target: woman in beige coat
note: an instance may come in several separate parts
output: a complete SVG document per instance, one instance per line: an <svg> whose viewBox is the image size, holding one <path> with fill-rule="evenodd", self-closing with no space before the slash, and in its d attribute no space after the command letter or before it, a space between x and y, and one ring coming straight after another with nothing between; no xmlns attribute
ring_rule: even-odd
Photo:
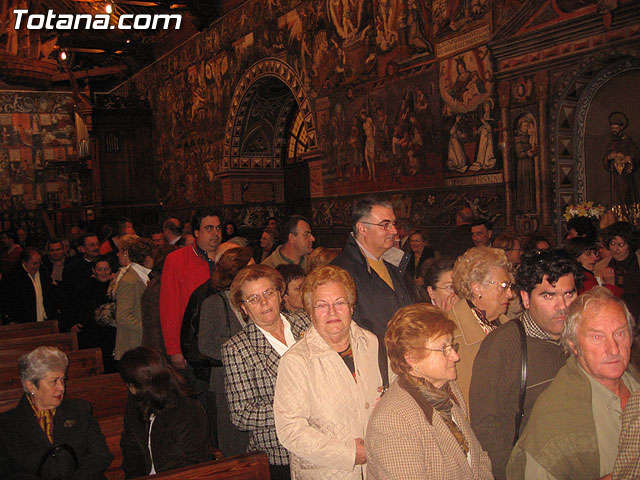
<svg viewBox="0 0 640 480"><path fill-rule="evenodd" d="M453 336L455 325L438 307L423 303L408 306L399 310L388 324L385 340L391 367L398 376L375 409L369 422L365 442L368 459L367 468L368 480L422 480L426 479L455 480L493 480L489 458L475 436L467 419L467 408L456 381L456 364L459 359L457 351L460 346Z"/></svg>
<svg viewBox="0 0 640 480"><path fill-rule="evenodd" d="M470 382L474 360L483 339L492 331L510 319L505 314L513 295L512 289L513 277L513 270L503 250L489 247L473 247L458 258L454 266L452 277L454 291L460 299L447 314L448 318L455 322L456 326L454 333L455 340L460 343L460 360L457 367L458 376L457 380L466 402L468 403Z"/></svg>
<svg viewBox="0 0 640 480"><path fill-rule="evenodd" d="M115 317L117 326L114 355L115 359L119 360L125 352L142 345L142 322L141 299L143 293L149 280L149 274L153 265L152 254L153 244L151 240L132 235L120 237L118 256L120 265L128 268L119 282L115 292L116 304L116 312Z"/></svg>
<svg viewBox="0 0 640 480"><path fill-rule="evenodd" d="M275 425L279 441L289 451L292 480L361 480L365 472L366 453L363 440L368 420L377 399L382 382L378 361L378 342L375 335L361 328L352 321L353 306L356 299L356 287L346 270L330 265L316 268L305 278L302 288L304 308L311 316L313 324L302 338L280 359L274 402Z"/></svg>

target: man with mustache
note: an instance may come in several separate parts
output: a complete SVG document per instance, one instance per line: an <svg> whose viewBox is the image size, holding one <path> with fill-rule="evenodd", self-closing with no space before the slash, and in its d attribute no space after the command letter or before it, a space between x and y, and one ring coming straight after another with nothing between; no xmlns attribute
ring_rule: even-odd
<svg viewBox="0 0 640 480"><path fill-rule="evenodd" d="M577 297L577 289L583 280L579 264L563 250L548 250L523 256L516 277L516 287L519 291L525 310L520 317L503 325L488 335L483 341L474 362L471 380L469 401L471 423L478 439L490 457L494 476L498 480L506 478L506 467L516 435L516 429L522 431L527 423L536 399L549 385L566 360L560 341L565 322L566 309ZM519 326L524 327L526 346L526 387L520 428L515 424L520 408L520 390L522 370L522 339Z"/></svg>
<svg viewBox="0 0 640 480"><path fill-rule="evenodd" d="M512 453L507 466L507 478L530 479L550 479L571 478L580 479L609 478L616 458L618 441L621 430L621 416L633 392L640 390L640 380L635 369L629 365L634 319L623 301L614 296L605 287L596 287L580 296L567 310L565 325L561 340L564 350L571 355L549 386L539 397L531 413L529 421Z"/></svg>

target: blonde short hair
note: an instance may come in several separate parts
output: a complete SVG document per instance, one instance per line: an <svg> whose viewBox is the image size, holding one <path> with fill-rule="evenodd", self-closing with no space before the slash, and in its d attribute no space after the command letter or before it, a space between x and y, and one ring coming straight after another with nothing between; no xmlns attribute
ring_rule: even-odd
<svg viewBox="0 0 640 480"><path fill-rule="evenodd" d="M453 270L452 277L452 283L454 290L458 297L470 300L473 298L472 284L477 283L482 283L486 280L491 268L501 268L505 270L509 276L512 283L513 281L513 272L512 267L506 256L504 250L490 247L480 246L468 250L456 260Z"/></svg>
<svg viewBox="0 0 640 480"><path fill-rule="evenodd" d="M347 301L352 308L355 303L357 298L356 287L354 281L347 271L339 267L332 265L318 266L306 276L301 286L301 290L303 303L306 312L313 318L312 297L315 290L322 285L332 282L339 283L343 285L347 294Z"/></svg>

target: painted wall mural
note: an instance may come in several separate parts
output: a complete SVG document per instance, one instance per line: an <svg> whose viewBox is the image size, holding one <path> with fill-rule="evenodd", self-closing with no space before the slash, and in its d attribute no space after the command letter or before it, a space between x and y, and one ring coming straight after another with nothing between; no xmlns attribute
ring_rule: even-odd
<svg viewBox="0 0 640 480"><path fill-rule="evenodd" d="M81 172L87 168L76 160L75 125L68 109L73 100L70 95L63 94L13 92L0 92L0 210L22 210L45 206L51 208L66 207L88 201L86 186L80 180Z"/></svg>
<svg viewBox="0 0 640 480"><path fill-rule="evenodd" d="M511 220L540 216L551 208L549 148L546 144L548 89L571 72L571 64L562 59L578 51L598 48L597 41L582 47L578 38L565 49L553 43L538 53L532 36L511 53L509 43L519 35L530 35L558 22L607 13L598 9L601 2L525 2L518 0L428 0L334 0L312 1L286 0L248 0L176 50L144 70L113 92L116 97L142 99L154 113L155 157L159 167L159 199L171 206L220 203L220 173L268 170L265 162L244 160L251 155L260 156L282 124L267 121L262 132L258 121L243 125L256 128L249 137L236 132L235 116L245 105L252 106L264 91L247 87L243 92L256 98L235 98L236 87L262 60L274 58L292 70L313 111L317 149L312 172L314 198L313 215L329 227L334 220L325 218L343 196L382 191L392 192L422 191L424 206L434 197L440 206L442 192L458 194L461 187L481 190L472 201L488 193L511 187L503 202L513 206ZM239 161L224 164L231 137L241 139ZM550 57L560 66L547 78L535 63ZM498 98L497 82L501 77L507 84L505 99ZM446 226L445 215L427 219ZM526 68L526 75L512 72Z"/></svg>

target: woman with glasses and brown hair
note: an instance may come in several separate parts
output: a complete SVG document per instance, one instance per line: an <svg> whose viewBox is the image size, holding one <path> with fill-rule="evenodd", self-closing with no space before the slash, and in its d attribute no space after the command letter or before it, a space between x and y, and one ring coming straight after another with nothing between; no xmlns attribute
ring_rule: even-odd
<svg viewBox="0 0 640 480"><path fill-rule="evenodd" d="M304 308L311 316L313 325L301 340L284 355L279 366L274 405L275 422L279 440L291 454L291 470L294 478L301 480L331 479L338 480L361 480L365 472L366 462L364 439L367 423L382 387L382 377L380 371L378 341L375 335L357 325L352 319L353 309L356 299L356 286L350 275L340 267L329 265L315 268L304 280L302 289Z"/></svg>
<svg viewBox="0 0 640 480"><path fill-rule="evenodd" d="M398 376L375 408L368 425L365 440L367 455L367 480L417 480L437 478L450 480L493 479L489 457L483 450L469 423L467 406L456 380L456 364L460 359L458 352L460 345L454 338L455 324L437 307L424 303L404 307L397 312L388 324L385 341L391 368Z"/></svg>
<svg viewBox="0 0 640 480"><path fill-rule="evenodd" d="M453 335L460 344L460 361L458 365L458 383L466 401L468 401L470 381L474 360L483 339L492 331L510 319L505 314L513 295L512 289L513 279L512 267L503 250L489 247L473 247L455 261L452 277L453 289L460 299L446 315L457 324Z"/></svg>
<svg viewBox="0 0 640 480"><path fill-rule="evenodd" d="M264 265L251 265L241 270L231 284L230 293L231 304L242 313L247 325L221 346L225 389L231 420L238 429L249 432L247 451L265 451L269 457L271 479L290 479L288 451L278 442L275 428L273 408L274 391L280 358L299 338L308 325L308 316L304 313L281 313L281 301L285 286L283 278L274 268Z"/></svg>

